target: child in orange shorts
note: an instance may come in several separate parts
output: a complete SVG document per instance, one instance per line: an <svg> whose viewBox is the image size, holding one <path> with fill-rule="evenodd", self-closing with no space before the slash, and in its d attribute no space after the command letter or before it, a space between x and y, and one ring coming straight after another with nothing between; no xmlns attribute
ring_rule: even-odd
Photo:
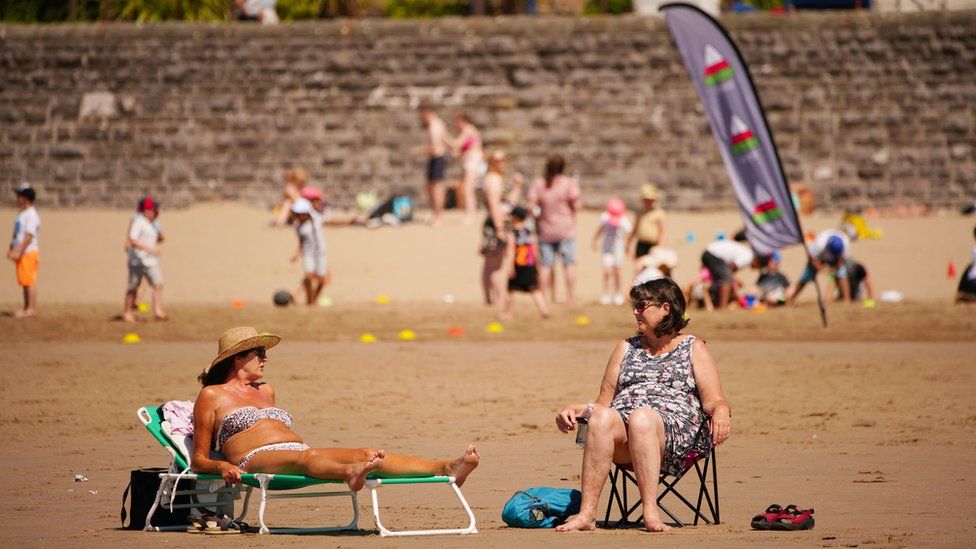
<svg viewBox="0 0 976 549"><path fill-rule="evenodd" d="M6 258L16 263L17 282L23 289L24 309L15 313L16 318L35 316L36 311L36 285L39 260L39 250L38 237L40 225L40 219L33 205L36 198L36 192L30 184L25 182L18 186L15 190L19 211L14 223L14 235Z"/></svg>

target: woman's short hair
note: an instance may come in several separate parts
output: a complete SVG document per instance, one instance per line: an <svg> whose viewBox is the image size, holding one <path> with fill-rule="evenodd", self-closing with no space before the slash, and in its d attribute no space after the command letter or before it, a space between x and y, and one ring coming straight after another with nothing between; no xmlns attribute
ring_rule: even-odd
<svg viewBox="0 0 976 549"><path fill-rule="evenodd" d="M545 167L545 181L547 186L551 185L556 176L562 174L565 168L565 159L561 154L553 153L547 159Z"/></svg>
<svg viewBox="0 0 976 549"><path fill-rule="evenodd" d="M238 357L244 356L254 350L249 349L230 356L226 358L199 374L198 379L204 387L211 385L221 384L225 382L234 364L234 359Z"/></svg>
<svg viewBox="0 0 976 549"><path fill-rule="evenodd" d="M679 333L690 321L685 318L686 302L684 296L678 285L671 279L666 277L648 281L632 287L630 291L630 298L633 303L642 302L651 302L660 304L669 303L671 312L658 324L654 331L655 335L660 336L671 333Z"/></svg>

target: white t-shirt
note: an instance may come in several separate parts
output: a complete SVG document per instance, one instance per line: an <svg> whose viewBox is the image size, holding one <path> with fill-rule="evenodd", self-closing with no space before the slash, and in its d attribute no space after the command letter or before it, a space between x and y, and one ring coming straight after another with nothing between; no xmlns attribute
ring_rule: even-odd
<svg viewBox="0 0 976 549"><path fill-rule="evenodd" d="M15 219L13 239L11 245L11 250L17 250L23 243L27 234L32 235L32 239L24 251L25 254L39 249L38 240L40 224L40 219L35 208L32 206L18 213Z"/></svg>
<svg viewBox="0 0 976 549"><path fill-rule="evenodd" d="M618 226L615 227L609 224L610 216L609 212L603 212L600 218L600 222L603 229L603 237L601 249L602 253L609 254L622 253L626 245L626 240L629 234L633 231L633 227L629 219L625 216L622 217Z"/></svg>
<svg viewBox="0 0 976 549"><path fill-rule="evenodd" d="M300 240L303 255L315 254L316 255L324 255L326 252L326 243L323 234L323 215L313 209L310 213L310 220L304 222L296 225L296 232Z"/></svg>
<svg viewBox="0 0 976 549"><path fill-rule="evenodd" d="M976 279L976 246L974 246L972 250L972 265L967 274L967 279L972 280Z"/></svg>
<svg viewBox="0 0 976 549"><path fill-rule="evenodd" d="M843 250L839 259L847 258L850 245L850 239L846 234L841 231L830 229L819 232L814 241L808 244L808 249L812 257L820 261L829 262L837 258L833 258L827 250L827 243L830 238L835 236L841 239L843 243Z"/></svg>
<svg viewBox="0 0 976 549"><path fill-rule="evenodd" d="M753 260L754 254L751 248L744 244L731 240L721 240L710 243L705 250L730 265L734 265L738 269L743 269L749 267Z"/></svg>
<svg viewBox="0 0 976 549"><path fill-rule="evenodd" d="M152 222L144 215L140 213L133 216L131 227L129 233L129 238L145 246L156 247L158 243L159 237L161 232L158 224ZM154 266L158 264L157 256L134 246L129 247L129 262L134 265L141 264L145 266Z"/></svg>

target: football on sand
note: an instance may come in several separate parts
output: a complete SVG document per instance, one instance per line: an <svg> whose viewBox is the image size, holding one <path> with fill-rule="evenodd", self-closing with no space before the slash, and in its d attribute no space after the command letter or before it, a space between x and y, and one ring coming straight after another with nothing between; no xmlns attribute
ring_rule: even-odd
<svg viewBox="0 0 976 549"><path fill-rule="evenodd" d="M285 290L279 290L274 293L273 301L276 306L285 306L289 305L292 301L292 297L291 293Z"/></svg>

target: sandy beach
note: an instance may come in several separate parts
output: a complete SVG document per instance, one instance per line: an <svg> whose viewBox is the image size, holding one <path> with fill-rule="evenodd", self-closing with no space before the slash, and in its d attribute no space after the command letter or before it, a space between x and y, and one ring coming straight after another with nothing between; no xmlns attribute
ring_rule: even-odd
<svg viewBox="0 0 976 549"><path fill-rule="evenodd" d="M9 350L7 364L0 372L0 489L0 524L8 547L269 547L276 546L367 547L552 546L569 547L661 545L852 547L971 547L976 541L976 522L964 501L976 487L976 399L976 308L951 305L957 279L945 276L950 260L960 272L970 261L973 219L953 215L869 221L885 233L881 240L855 242L852 255L867 264L877 291L899 290L905 302L829 307L830 327L822 329L811 290L797 307L765 311L692 312L688 332L705 339L716 359L733 412L733 436L718 452L722 523L654 535L627 529L568 534L507 528L500 518L501 507L515 491L534 486L578 487L581 451L554 427L554 413L566 403L592 400L615 341L633 334L634 322L626 307L599 306L599 260L589 246L598 213L588 212L581 217L581 305L573 310L557 304L553 318L542 322L524 296L502 334L485 332L495 313L480 304L477 226L464 226L455 215L439 230L417 224L398 228L325 230L336 279L327 292L336 304L328 308L272 308L271 292L296 285L300 268L286 261L296 242L292 231L269 229L270 213L239 205L209 204L161 215L167 239L162 258L171 321L154 323L146 312L135 325L110 320L120 312L125 274L123 235L129 212L104 210L42 211L39 318L22 321L0 316L0 338ZM132 468L168 465L167 456L134 417L138 406L196 397L196 374L213 358L217 336L228 327L247 323L285 337L272 352L266 379L277 388L278 404L295 415L295 428L312 446L373 447L430 457L456 457L470 443L477 444L483 460L463 489L478 520L479 534L463 538L381 539L373 524L368 497L361 497L360 532L323 536L197 536L119 531L119 502ZM422 488L384 490L384 520L396 528L451 527L463 519L446 489ZM735 232L737 212L671 215L668 238L681 255L677 280L682 284L696 271L699 252L719 231ZM800 533L752 532L748 520L772 502L816 508L816 529ZM272 504L267 517L274 526L345 520L349 509L321 499ZM12 311L20 297L10 265L0 284L2 310ZM824 214L803 220L809 232L837 225L841 216ZM802 251L786 250L784 272L794 279L802 266ZM416 341L396 340L403 328L417 332ZM139 333L142 344L122 344L125 333ZM379 343L358 343L363 332L375 333ZM0 223L10 223L15 212L0 209ZM448 336L451 326L462 327L464 336ZM373 303L379 294L389 296L389 304Z"/></svg>

